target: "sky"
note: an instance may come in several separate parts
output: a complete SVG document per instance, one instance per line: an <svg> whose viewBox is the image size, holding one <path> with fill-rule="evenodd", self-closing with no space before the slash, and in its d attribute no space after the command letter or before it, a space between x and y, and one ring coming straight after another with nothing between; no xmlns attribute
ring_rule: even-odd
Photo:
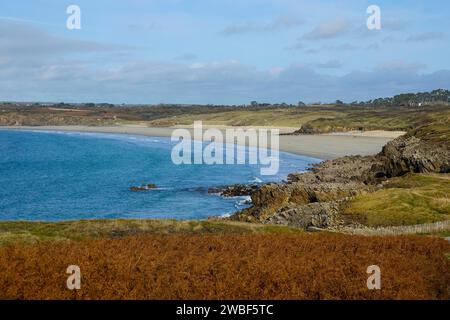
<svg viewBox="0 0 450 320"><path fill-rule="evenodd" d="M348 102L384 97L406 92L428 91L439 88L450 88L450 2L442 0L349 0L341 1L319 0L91 0L16 0L0 2L0 101L102 102L139 104L172 103L201 104L247 104L251 101L272 103L329 102L339 99ZM366 11L370 5L377 5L381 11L381 30L368 30L366 23L369 15ZM81 29L67 29L68 5L78 5L81 13Z"/></svg>

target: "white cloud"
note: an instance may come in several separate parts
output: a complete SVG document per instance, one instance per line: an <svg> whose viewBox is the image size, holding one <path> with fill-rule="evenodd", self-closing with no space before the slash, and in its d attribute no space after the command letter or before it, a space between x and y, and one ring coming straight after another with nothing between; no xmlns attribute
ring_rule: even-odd
<svg viewBox="0 0 450 320"><path fill-rule="evenodd" d="M431 32L425 32L427 33L423 33L410 36L407 39L407 41L416 42L420 42L436 40L440 40L445 39L445 35L443 33Z"/></svg>
<svg viewBox="0 0 450 320"><path fill-rule="evenodd" d="M302 50L306 49L306 48L305 44L299 41L298 42L285 48L287 50Z"/></svg>
<svg viewBox="0 0 450 320"><path fill-rule="evenodd" d="M316 64L317 68L326 69L338 69L342 67L343 66L341 62L338 60L334 59L322 63Z"/></svg>
<svg viewBox="0 0 450 320"><path fill-rule="evenodd" d="M197 58L199 57L195 54L191 53L186 53L181 55L180 55L174 58L175 60L186 61L191 61L199 59Z"/></svg>
<svg viewBox="0 0 450 320"><path fill-rule="evenodd" d="M384 71L409 71L416 72L422 69L426 68L426 65L422 63L414 62L409 62L402 60L396 60L392 61L387 61L382 63L377 66L376 67L377 70Z"/></svg>
<svg viewBox="0 0 450 320"><path fill-rule="evenodd" d="M327 21L320 24L313 29L309 32L303 35L303 38L309 40L319 40L335 38L347 34L351 29L351 25L348 21L344 20L334 20L332 21Z"/></svg>
<svg viewBox="0 0 450 320"><path fill-rule="evenodd" d="M312 54L322 52L329 52L346 51L350 51L359 49L358 47L348 43L342 43L344 44L328 45L324 45L317 48L313 48L305 49L306 53Z"/></svg>
<svg viewBox="0 0 450 320"><path fill-rule="evenodd" d="M270 22L265 23L247 22L228 26L221 31L222 34L228 36L246 33L264 33L278 31L285 29L289 29L297 27L303 23L299 18L288 16L281 16Z"/></svg>
<svg viewBox="0 0 450 320"><path fill-rule="evenodd" d="M286 68L273 68L266 70L259 70L235 61L218 62L198 64L194 66L181 63L143 62L126 64L115 68L107 67L99 68L84 64L60 64L42 68L34 67L13 70L5 75L0 67L0 100L90 101L140 103L223 103L235 104L246 103L252 100L275 102L295 102L300 99L305 101L364 100L375 97L391 95L406 91L425 91L439 87L450 88L450 69L428 74L420 74L413 64L395 65L387 64L370 72L353 72L343 76L332 76L319 73L308 67L296 64ZM322 67L337 67L338 63L332 61L323 64Z"/></svg>
<svg viewBox="0 0 450 320"><path fill-rule="evenodd" d="M34 63L41 65L46 61L53 60L61 57L65 55L77 53L91 53L108 52L120 50L124 50L126 48L117 45L103 44L91 41L80 40L60 37L52 35L33 25L16 21L0 20L0 59L9 64L19 64Z"/></svg>
<svg viewBox="0 0 450 320"><path fill-rule="evenodd" d="M57 37L49 34L39 29L0 20L0 100L27 100L79 102L155 103L159 102L192 103L247 103L252 100L274 102L295 102L301 100L305 101L364 100L371 98L396 94L400 92L425 91L440 87L450 89L450 70L444 70L427 74L421 74L424 64L399 61L384 62L371 72L353 72L343 76L333 76L324 74L304 65L293 65L284 68L276 67L259 69L233 60L211 62L182 60L160 61L119 59L115 61L93 58L92 53L110 54L111 49L121 52L123 48L80 40ZM346 43L323 46L315 50L351 50L355 47ZM325 68L339 67L339 61L332 60L314 67ZM72 56L73 52L89 56L81 58Z"/></svg>
<svg viewBox="0 0 450 320"><path fill-rule="evenodd" d="M386 18L382 19L382 28L391 31L402 31L406 29L410 24L410 22L406 20L398 18L394 19L390 18Z"/></svg>

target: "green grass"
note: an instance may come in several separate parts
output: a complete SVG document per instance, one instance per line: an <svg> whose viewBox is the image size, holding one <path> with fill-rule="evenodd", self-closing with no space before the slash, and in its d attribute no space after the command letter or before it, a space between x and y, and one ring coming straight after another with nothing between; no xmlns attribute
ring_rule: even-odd
<svg viewBox="0 0 450 320"><path fill-rule="evenodd" d="M426 122L450 121L450 107L446 105L431 105L419 108L399 106L394 107L341 105L323 105L298 107L274 106L243 107L221 106L195 106L185 107L164 105L143 107L93 107L84 106L78 110L60 108L4 106L0 104L0 125L101 125L128 124L137 123L155 126L190 125L195 121L202 120L205 125L250 126L273 126L298 128L305 126L315 133L324 133L336 131L360 130L400 130L404 131L415 128Z"/></svg>
<svg viewBox="0 0 450 320"><path fill-rule="evenodd" d="M440 145L445 144L449 145L450 141L450 119L444 117L444 118L435 121L429 124L416 128L407 134L409 134L428 142L429 143L435 145Z"/></svg>
<svg viewBox="0 0 450 320"><path fill-rule="evenodd" d="M450 219L450 174L422 175L415 174L392 179L386 184L386 188L379 191L358 196L349 201L343 213L347 220L356 221L370 227L410 225L441 221Z"/></svg>
<svg viewBox="0 0 450 320"><path fill-rule="evenodd" d="M427 233L418 233L415 235L422 236L429 236L443 238L450 238L450 230L445 230L447 231L442 231Z"/></svg>
<svg viewBox="0 0 450 320"><path fill-rule="evenodd" d="M59 241L80 240L88 238L114 238L132 235L155 234L234 234L257 233L299 233L303 231L297 229L281 226L268 226L266 225L214 220L196 221L154 220L78 220L80 221L58 222L53 223L49 222L0 222L0 244L6 244L16 242L35 243L40 241L53 240Z"/></svg>
<svg viewBox="0 0 450 320"><path fill-rule="evenodd" d="M213 112L189 114L180 114L168 117L162 116L147 123L152 126L190 125L197 120L201 120L208 125L251 126L274 126L299 128L303 126L310 128L312 132L319 133L339 132L353 130L408 130L416 127L428 120L437 121L450 116L450 110L449 106L428 106L424 108L398 107L384 107L340 106L327 105L310 107L257 109L251 108L236 110L224 110L219 108Z"/></svg>
<svg viewBox="0 0 450 320"><path fill-rule="evenodd" d="M277 109L245 110L235 110L201 114L187 114L175 116L154 120L148 123L151 126L192 125L194 121L202 121L206 125L243 126L275 126L299 128L301 125L319 118L330 118L339 117L342 113L332 110L307 108L303 109L285 108L279 108Z"/></svg>

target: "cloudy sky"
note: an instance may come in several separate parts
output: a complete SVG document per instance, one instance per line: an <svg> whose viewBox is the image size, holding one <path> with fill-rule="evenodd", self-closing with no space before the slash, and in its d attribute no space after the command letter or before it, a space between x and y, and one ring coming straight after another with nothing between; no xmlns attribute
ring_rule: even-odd
<svg viewBox="0 0 450 320"><path fill-rule="evenodd" d="M300 100L307 102L342 100L346 101L363 100L405 92L427 91L437 88L450 88L450 2L442 0L375 0L371 1L355 0L335 1L323 0L123 0L17 0L0 2L0 100L135 103L187 103L240 104L252 101L296 103ZM367 30L367 7L373 3L381 8L382 30ZM67 6L77 4L81 9L81 30L66 29Z"/></svg>

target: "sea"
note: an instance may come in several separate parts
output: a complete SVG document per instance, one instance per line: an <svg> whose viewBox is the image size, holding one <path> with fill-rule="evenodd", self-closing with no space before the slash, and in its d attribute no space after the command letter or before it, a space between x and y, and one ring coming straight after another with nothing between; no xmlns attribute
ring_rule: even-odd
<svg viewBox="0 0 450 320"><path fill-rule="evenodd" d="M98 133L0 129L0 220L9 221L62 221L84 219L173 219L181 220L204 219L213 216L227 216L250 205L248 197L224 198L217 194L208 193L208 188L234 184L279 182L286 178L289 173L303 171L320 159L280 152L280 168L278 174L271 176L262 176L260 166L247 164L243 165L208 165L204 164L190 165L175 165L171 159L171 152L176 142L172 142L170 138ZM130 187L151 183L156 184L156 189L138 192L131 191ZM254 152L250 148L247 152Z"/></svg>

